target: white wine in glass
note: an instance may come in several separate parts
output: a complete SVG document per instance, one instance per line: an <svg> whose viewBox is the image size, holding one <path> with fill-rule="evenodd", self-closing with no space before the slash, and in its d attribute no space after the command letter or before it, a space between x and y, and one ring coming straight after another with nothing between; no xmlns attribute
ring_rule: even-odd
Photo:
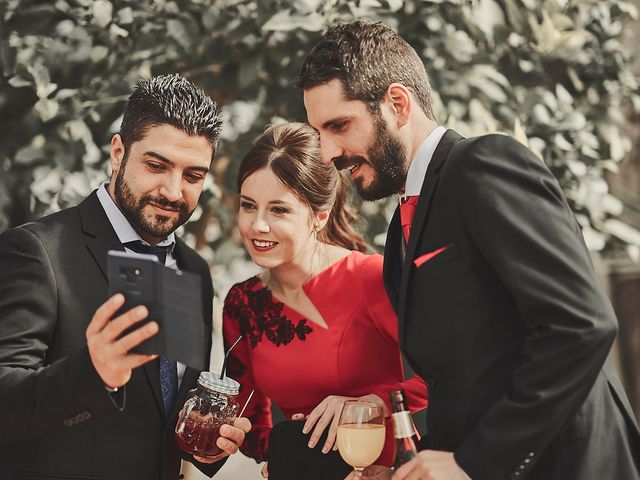
<svg viewBox="0 0 640 480"><path fill-rule="evenodd" d="M381 406L372 402L360 400L349 400L344 404L338 427L337 440L338 449L345 462L354 467L356 477L362 477L362 471L367 467L373 464L380 455L383 449L385 441L385 433L384 414Z"/></svg>

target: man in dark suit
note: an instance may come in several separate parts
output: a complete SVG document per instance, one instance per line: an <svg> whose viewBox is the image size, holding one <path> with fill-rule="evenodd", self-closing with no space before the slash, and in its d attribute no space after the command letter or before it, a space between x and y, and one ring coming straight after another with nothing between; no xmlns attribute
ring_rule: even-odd
<svg viewBox="0 0 640 480"><path fill-rule="evenodd" d="M541 160L513 139L499 134L466 139L436 124L432 111L431 92L425 68L415 51L397 34L380 23L360 22L332 27L307 57L296 84L302 88L309 121L320 133L323 160L347 169L363 199L372 200L399 193L402 201L391 222L386 242L384 274L387 290L399 316L401 345L409 363L430 385L427 430L419 455L396 471L392 479L456 479L493 480L525 478L540 480L640 479L640 434L624 392L606 359L617 330L616 318L593 268L579 228L557 182Z"/></svg>
<svg viewBox="0 0 640 480"><path fill-rule="evenodd" d="M153 247L165 265L200 275L203 303L192 308L202 310L206 335L202 339L207 363L211 345L212 283L206 262L173 233L189 218L197 204L214 153L221 125L220 112L214 101L179 75L170 75L139 82L126 107L120 133L112 138L110 160L113 171L110 183L103 185L78 205L0 234L0 478L9 480L32 479L170 480L179 478L181 456L193 462L211 477L225 462L187 456L178 449L173 432L179 411L189 390L195 386L199 372L168 359L128 352L159 329L152 321L122 336L127 329L147 316L146 308L138 307L115 317L124 300L121 294L107 300L106 262L108 250L150 251ZM218 444L227 455L236 452L251 424L245 419L238 419L234 425L223 426Z"/></svg>

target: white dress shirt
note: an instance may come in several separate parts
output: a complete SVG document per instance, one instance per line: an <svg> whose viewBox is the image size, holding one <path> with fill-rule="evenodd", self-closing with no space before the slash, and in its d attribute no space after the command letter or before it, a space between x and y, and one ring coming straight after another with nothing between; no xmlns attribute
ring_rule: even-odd
<svg viewBox="0 0 640 480"><path fill-rule="evenodd" d="M416 153L410 164L407 174L404 191L400 198L410 196L419 196L422 188L428 167L436 148L447 129L442 126L438 126L431 132L427 136Z"/></svg>

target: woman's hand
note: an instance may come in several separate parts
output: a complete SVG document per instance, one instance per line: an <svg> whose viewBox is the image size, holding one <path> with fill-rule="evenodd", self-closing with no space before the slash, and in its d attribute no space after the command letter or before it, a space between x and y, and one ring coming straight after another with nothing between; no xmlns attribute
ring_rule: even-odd
<svg viewBox="0 0 640 480"><path fill-rule="evenodd" d="M261 470L261 473L262 477L267 478L268 478L269 474L268 467L268 462L265 462Z"/></svg>
<svg viewBox="0 0 640 480"><path fill-rule="evenodd" d="M315 447L325 429L329 427L326 441L322 448L322 452L326 454L332 449L337 450L336 438L339 419L341 414L344 403L349 400L369 400L382 406L386 417L388 413L386 406L380 397L374 394L361 397L328 396L309 414L303 428L303 433L307 434L313 429L308 445L310 449ZM293 418L299 416L296 413Z"/></svg>

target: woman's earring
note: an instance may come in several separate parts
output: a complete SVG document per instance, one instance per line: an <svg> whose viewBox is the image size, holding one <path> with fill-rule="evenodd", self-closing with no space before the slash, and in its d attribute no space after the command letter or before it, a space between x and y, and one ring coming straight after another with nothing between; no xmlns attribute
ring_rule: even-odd
<svg viewBox="0 0 640 480"><path fill-rule="evenodd" d="M312 234L315 242L316 241L317 241L318 226L314 225L312 230Z"/></svg>

